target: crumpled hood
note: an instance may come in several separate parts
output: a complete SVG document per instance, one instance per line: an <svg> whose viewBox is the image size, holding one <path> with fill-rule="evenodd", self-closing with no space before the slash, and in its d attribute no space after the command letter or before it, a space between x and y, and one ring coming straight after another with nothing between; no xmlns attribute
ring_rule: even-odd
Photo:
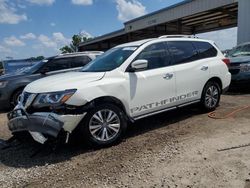
<svg viewBox="0 0 250 188"><path fill-rule="evenodd" d="M33 82L26 86L25 91L31 93L44 93L51 92L62 91L70 89L79 89L79 87L84 87L85 84L102 79L105 74L105 72L97 72L93 73L85 72L70 72L68 73L60 74L43 78Z"/></svg>
<svg viewBox="0 0 250 188"><path fill-rule="evenodd" d="M230 61L230 63L246 63L250 62L250 56L241 56L239 57L229 57Z"/></svg>

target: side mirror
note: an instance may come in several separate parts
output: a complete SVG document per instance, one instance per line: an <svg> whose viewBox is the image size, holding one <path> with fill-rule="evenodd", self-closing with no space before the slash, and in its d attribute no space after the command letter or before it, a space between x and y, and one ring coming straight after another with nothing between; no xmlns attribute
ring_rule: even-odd
<svg viewBox="0 0 250 188"><path fill-rule="evenodd" d="M40 71L40 73L44 75L48 72L49 72L49 69L45 67L46 68L42 68Z"/></svg>
<svg viewBox="0 0 250 188"><path fill-rule="evenodd" d="M138 60L137 60L133 62L132 62L131 66L131 70L135 71L139 70L143 70L147 69L148 65L148 61L144 59L140 59Z"/></svg>

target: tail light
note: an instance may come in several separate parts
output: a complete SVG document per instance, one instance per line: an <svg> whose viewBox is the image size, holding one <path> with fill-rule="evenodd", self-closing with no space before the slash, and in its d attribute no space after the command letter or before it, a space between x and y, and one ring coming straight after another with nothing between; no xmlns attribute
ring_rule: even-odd
<svg viewBox="0 0 250 188"><path fill-rule="evenodd" d="M222 59L222 60L228 67L230 64L230 59L226 58Z"/></svg>

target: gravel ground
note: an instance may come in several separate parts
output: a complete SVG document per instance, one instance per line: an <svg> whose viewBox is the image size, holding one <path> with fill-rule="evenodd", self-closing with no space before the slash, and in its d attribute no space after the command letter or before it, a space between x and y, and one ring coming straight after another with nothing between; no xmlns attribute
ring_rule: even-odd
<svg viewBox="0 0 250 188"><path fill-rule="evenodd" d="M0 187L96 187L227 187L250 187L250 147L244 147L232 150L218 152L219 149L250 143L250 108L235 114L232 118L218 120L212 119L205 114L201 113L197 107L193 106L147 118L130 125L126 137L123 142L115 146L108 148L94 150L83 145L78 144L70 145L60 145L54 152L49 148L45 148L33 158L29 157L38 149L39 145L33 142L29 142L24 144L14 143L14 147L3 150L0 150ZM217 115L222 116L241 106L250 104L250 95L237 95L231 94L222 96L221 105L216 111ZM0 139L7 139L11 136L6 127L6 114L2 113L0 116Z"/></svg>

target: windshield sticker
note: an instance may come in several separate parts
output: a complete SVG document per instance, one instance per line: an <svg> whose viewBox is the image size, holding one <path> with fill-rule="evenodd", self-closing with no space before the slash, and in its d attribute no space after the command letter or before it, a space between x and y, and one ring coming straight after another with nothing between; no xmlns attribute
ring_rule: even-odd
<svg viewBox="0 0 250 188"><path fill-rule="evenodd" d="M197 91L193 91L195 92L192 92L182 95L174 97L172 97L168 99L164 99L164 100L152 103L143 105L138 107L135 107L130 110L132 114L136 112L142 112L142 111L151 109L165 105L171 103L178 101L184 100L190 98L197 96L199 92Z"/></svg>
<svg viewBox="0 0 250 188"><path fill-rule="evenodd" d="M121 50L127 51L125 50L134 51L138 48L136 47L126 47Z"/></svg>
<svg viewBox="0 0 250 188"><path fill-rule="evenodd" d="M49 61L46 59L41 61L45 63Z"/></svg>

